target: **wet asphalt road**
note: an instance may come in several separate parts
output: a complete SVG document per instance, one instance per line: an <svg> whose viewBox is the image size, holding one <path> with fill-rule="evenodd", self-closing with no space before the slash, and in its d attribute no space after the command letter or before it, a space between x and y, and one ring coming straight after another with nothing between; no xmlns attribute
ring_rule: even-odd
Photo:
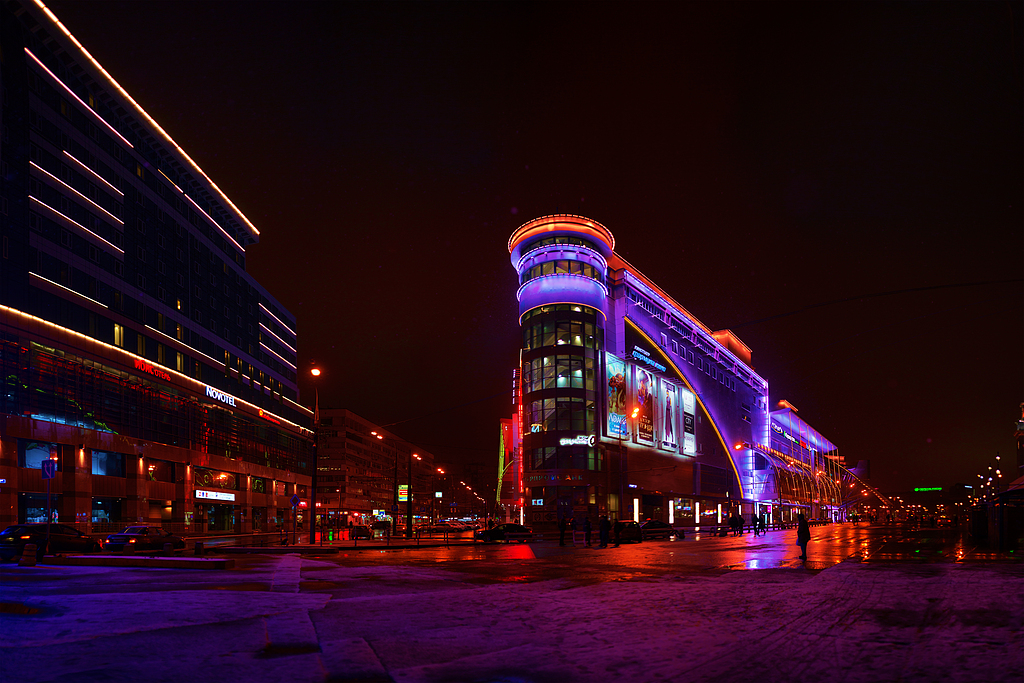
<svg viewBox="0 0 1024 683"><path fill-rule="evenodd" d="M476 576L479 582L529 582L556 579L567 579L579 584L632 580L676 574L784 568L825 569L845 560L932 562L955 561L974 550L964 532L957 528L933 529L847 523L813 527L807 562L800 561L795 529L773 531L759 537L749 533L736 537L687 536L685 540L661 540L622 544L604 549L582 545L560 547L555 539L528 543L455 545L449 548L424 548L412 550L360 550L320 556L322 560L352 567L382 565L428 566Z"/></svg>

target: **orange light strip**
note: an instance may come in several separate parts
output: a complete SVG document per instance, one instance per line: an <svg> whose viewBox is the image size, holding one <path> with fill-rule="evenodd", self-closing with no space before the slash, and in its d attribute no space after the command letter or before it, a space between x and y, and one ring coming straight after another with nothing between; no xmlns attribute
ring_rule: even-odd
<svg viewBox="0 0 1024 683"><path fill-rule="evenodd" d="M108 245L113 249L123 255L124 251L69 217L33 196L29 195L30 200L47 209L53 213L79 228L93 237Z"/></svg>
<svg viewBox="0 0 1024 683"><path fill-rule="evenodd" d="M102 117L86 103L55 75L26 47L24 50L35 62L35 63L49 75L51 79L61 86L67 93L77 101L98 120L126 144L131 148L134 149L133 145L128 141Z"/></svg>
<svg viewBox="0 0 1024 683"><path fill-rule="evenodd" d="M33 272L29 272L28 274L49 284L71 293L103 308L108 308L107 306L95 300L76 291Z"/></svg>
<svg viewBox="0 0 1024 683"><path fill-rule="evenodd" d="M147 113L113 78L40 0L34 0L36 5L84 55L97 71L99 71L118 92L124 98L133 105L139 114L190 164L194 171L200 174L220 196L237 214L255 235L261 234L238 208L202 170Z"/></svg>
<svg viewBox="0 0 1024 683"><path fill-rule="evenodd" d="M121 348L106 343L89 336L13 308L0 304L0 311L16 315L53 329L61 333L73 336L129 357L134 365L134 361L139 360L150 364L149 360ZM161 366L161 370L165 371L192 385L200 387L204 390L197 393L203 393L208 385L169 368ZM262 409L257 406L237 397L233 397L237 403L241 403L250 408L255 413ZM280 416L272 413L268 413L295 427L301 431L310 432L309 430Z"/></svg>
<svg viewBox="0 0 1024 683"><path fill-rule="evenodd" d="M74 188L41 167L33 161L30 161L30 165L39 171L43 173L94 207L108 216L115 221L123 226L124 222L118 218L89 198L84 195Z"/></svg>
<svg viewBox="0 0 1024 683"><path fill-rule="evenodd" d="M65 149L62 153L78 164L81 168L89 173L104 184L110 189L122 197L124 196L124 193L117 188L84 163L72 155Z"/></svg>

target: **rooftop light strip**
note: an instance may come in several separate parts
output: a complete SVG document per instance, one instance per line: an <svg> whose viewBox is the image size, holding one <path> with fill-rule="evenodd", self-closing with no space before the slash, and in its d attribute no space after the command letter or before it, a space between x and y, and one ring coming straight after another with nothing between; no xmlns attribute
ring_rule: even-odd
<svg viewBox="0 0 1024 683"><path fill-rule="evenodd" d="M275 315L264 305L260 301L259 307L264 310L267 314L275 320L292 334L292 335L297 337L297 333Z"/></svg>
<svg viewBox="0 0 1024 683"><path fill-rule="evenodd" d="M262 342L260 342L260 346L264 348L293 369L297 370L297 366L292 363L276 352L271 348Z"/></svg>
<svg viewBox="0 0 1024 683"><path fill-rule="evenodd" d="M106 305L67 287L42 276L30 271L29 275L46 282L61 289L69 292L92 303L104 308L108 308Z"/></svg>
<svg viewBox="0 0 1024 683"><path fill-rule="evenodd" d="M48 16L60 30L82 53L89 61L127 101L131 103L137 111L192 167L195 171L201 175L220 196L237 214L255 235L261 234L238 208L184 151L173 140L162 128L113 78L40 0L34 0L36 6Z"/></svg>
<svg viewBox="0 0 1024 683"><path fill-rule="evenodd" d="M297 350L283 340L277 335L268 327L261 322L260 321L259 325L281 343L293 352L297 354Z"/></svg>
<svg viewBox="0 0 1024 683"><path fill-rule="evenodd" d="M126 144L134 150L134 146L128 141L110 124L86 103L43 64L27 47L23 49L35 62L44 71L72 97L77 101L98 120Z"/></svg>
<svg viewBox="0 0 1024 683"><path fill-rule="evenodd" d="M69 153L68 151L64 150L63 154L78 164L81 168L89 173L104 184L111 190L115 192L120 196L123 197L124 193L117 188L84 163Z"/></svg>
<svg viewBox="0 0 1024 683"><path fill-rule="evenodd" d="M152 364L150 360L121 348L101 341L71 329L56 324L34 315L0 304L0 312L15 314L58 331L125 355L134 360L137 359L147 363ZM205 391L206 384L168 367L161 365L160 369L181 379L193 385L197 385ZM311 431L283 417L262 409L266 413L278 418L301 431ZM261 408L235 396L236 401L258 412ZM312 411L285 398L285 400L311 415Z"/></svg>
<svg viewBox="0 0 1024 683"><path fill-rule="evenodd" d="M178 188L182 195L216 227L241 251L244 253L245 249L226 231L204 210L187 194L179 188Z"/></svg>
<svg viewBox="0 0 1024 683"><path fill-rule="evenodd" d="M123 255L124 251L103 238L52 207L33 196L29 195L29 199L33 201L76 226L93 237L108 245L119 253Z"/></svg>
<svg viewBox="0 0 1024 683"><path fill-rule="evenodd" d="M30 161L30 165L48 176L79 197L123 226L124 222L74 188L69 185L41 167L33 161Z"/></svg>

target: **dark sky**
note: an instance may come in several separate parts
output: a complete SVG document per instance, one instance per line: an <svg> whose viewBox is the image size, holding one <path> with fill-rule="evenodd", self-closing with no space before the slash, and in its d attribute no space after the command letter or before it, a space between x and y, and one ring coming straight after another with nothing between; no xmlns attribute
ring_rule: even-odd
<svg viewBox="0 0 1024 683"><path fill-rule="evenodd" d="M348 408L449 460L494 463L500 418L511 412L511 372L518 360L517 282L505 248L511 231L531 218L552 213L580 213L604 223L617 237L617 251L713 329L732 328L752 349L755 368L770 382L772 402L786 398L848 457L871 460L873 481L887 490L971 481L998 453L1012 461L1013 428L1024 393L1024 189L1022 123L1021 3L397 3L75 2L49 3L66 26L259 227L262 242L248 250L248 270L298 317L300 369L315 359L326 368L320 405Z"/></svg>

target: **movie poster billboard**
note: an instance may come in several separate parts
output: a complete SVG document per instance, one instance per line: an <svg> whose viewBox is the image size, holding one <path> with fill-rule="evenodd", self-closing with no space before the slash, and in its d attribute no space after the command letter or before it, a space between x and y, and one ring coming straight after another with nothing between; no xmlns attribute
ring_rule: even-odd
<svg viewBox="0 0 1024 683"><path fill-rule="evenodd" d="M655 407L656 393L655 378L652 373L641 367L635 367L634 374L634 384L637 415L636 423L637 431L637 442L654 446L655 440L654 428L655 418Z"/></svg>
<svg viewBox="0 0 1024 683"><path fill-rule="evenodd" d="M609 437L621 439L628 438L629 432L627 418L627 394L626 369L625 362L611 355L606 354L607 424L607 433Z"/></svg>
<svg viewBox="0 0 1024 683"><path fill-rule="evenodd" d="M684 455L696 455L695 424L696 404L695 395L687 389L679 387L680 400L680 404L683 417L683 428L682 432L683 448Z"/></svg>
<svg viewBox="0 0 1024 683"><path fill-rule="evenodd" d="M678 449L677 425L678 401L678 391L675 385L662 381L662 411L664 419L662 423L661 448L674 451Z"/></svg>

